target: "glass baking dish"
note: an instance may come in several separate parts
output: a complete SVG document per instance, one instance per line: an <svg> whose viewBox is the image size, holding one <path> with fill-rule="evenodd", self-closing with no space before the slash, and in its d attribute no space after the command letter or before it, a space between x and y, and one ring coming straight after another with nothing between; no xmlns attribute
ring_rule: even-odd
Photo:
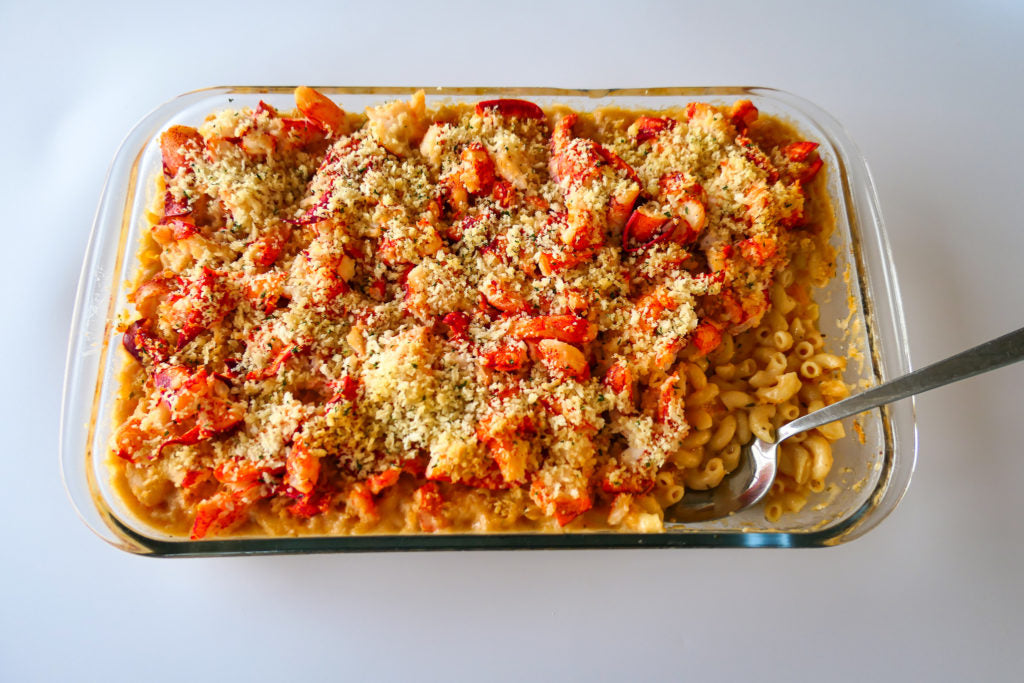
<svg viewBox="0 0 1024 683"><path fill-rule="evenodd" d="M838 488L812 498L802 511L770 524L759 507L719 520L688 526L667 523L664 534L605 532L401 535L266 538L240 537L195 541L169 536L136 520L110 486L106 465L118 374L126 358L114 325L118 313L126 308L126 284L137 270L136 251L161 165L158 134L173 124L197 125L210 113L225 108L256 107L260 99L284 110L294 107L293 87L217 87L186 93L150 112L128 135L114 158L95 218L83 264L71 327L62 405L60 456L65 487L84 522L104 540L128 552L158 556L180 556L400 550L667 547L829 547L858 537L873 528L897 506L909 483L916 459L917 440L911 400L858 416L862 440L853 435L834 443L835 464L830 479ZM427 88L427 103L521 96L544 106L563 103L581 111L610 106L656 110L701 100L727 104L746 97L761 111L791 123L806 139L818 141L836 218L837 277L817 295L821 310L821 328L833 352L864 360L850 363L845 379L852 386L875 384L911 370L899 291L873 182L867 164L841 125L818 107L792 94L767 88L710 87L606 90L571 90L540 88ZM321 87L351 112L407 95L417 88Z"/></svg>

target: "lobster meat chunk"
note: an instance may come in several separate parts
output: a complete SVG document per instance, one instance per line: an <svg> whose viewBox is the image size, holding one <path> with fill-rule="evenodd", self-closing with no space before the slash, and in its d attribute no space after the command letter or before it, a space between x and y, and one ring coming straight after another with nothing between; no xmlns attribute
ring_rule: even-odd
<svg viewBox="0 0 1024 683"><path fill-rule="evenodd" d="M521 341L513 340L507 343L501 344L497 349L484 353L484 367L506 372L512 372L517 371L524 367L527 359L527 346Z"/></svg>
<svg viewBox="0 0 1024 683"><path fill-rule="evenodd" d="M580 344L593 342L597 335L597 326L586 319L573 315L548 315L515 321L511 327L511 334L516 337L527 340L554 339L572 344Z"/></svg>
<svg viewBox="0 0 1024 683"><path fill-rule="evenodd" d="M366 483L370 490L374 495L378 495L384 490L396 484L400 477L402 470L399 468L390 468L380 473L372 475L368 478Z"/></svg>
<svg viewBox="0 0 1024 683"><path fill-rule="evenodd" d="M674 129L677 123L674 119L662 117L640 116L631 124L627 132L634 140L638 144L657 138L662 132Z"/></svg>
<svg viewBox="0 0 1024 683"><path fill-rule="evenodd" d="M344 135L349 132L345 112L330 99L314 89L306 86L300 86L295 89L294 95L297 107L306 119L326 132L332 137Z"/></svg>
<svg viewBox="0 0 1024 683"><path fill-rule="evenodd" d="M178 292L172 295L169 315L170 321L178 333L177 348L181 348L187 343L225 317L233 309L234 303L224 274L204 267L200 275L192 279L182 281L182 285Z"/></svg>
<svg viewBox="0 0 1024 683"><path fill-rule="evenodd" d="M294 489L304 494L308 494L313 491L320 473L320 461L306 445L303 437L300 433L294 439L286 461L286 483Z"/></svg>
<svg viewBox="0 0 1024 683"><path fill-rule="evenodd" d="M273 359L268 366L260 370L253 370L246 374L245 380L264 380L273 378L277 376L285 366L289 359L306 349L306 345L302 344L293 344L283 345L277 339L269 343L277 347L274 351Z"/></svg>
<svg viewBox="0 0 1024 683"><path fill-rule="evenodd" d="M264 464L260 462L238 457L234 457L223 461L213 470L212 474L217 481L223 484L246 484L263 481L266 476L273 477L281 474L281 468Z"/></svg>
<svg viewBox="0 0 1024 683"><path fill-rule="evenodd" d="M810 164L807 169L798 175L798 180L802 183L808 183L814 178L823 166L823 160L819 158Z"/></svg>
<svg viewBox="0 0 1024 683"><path fill-rule="evenodd" d="M287 302L284 298L284 288L287 278L287 273L280 271L272 271L264 274L249 276L243 281L242 288L243 296L253 309L262 310L267 316Z"/></svg>
<svg viewBox="0 0 1024 683"><path fill-rule="evenodd" d="M495 278L488 278L479 285L479 290L490 305L506 313L514 313L525 312L530 308L526 299L509 284Z"/></svg>
<svg viewBox="0 0 1024 683"><path fill-rule="evenodd" d="M158 391L159 401L170 413L171 420L179 432L163 443L161 449L174 443L193 444L210 438L233 428L243 420L245 412L245 404L231 400L229 387L225 381L208 373L204 367L194 371L186 366L166 365L152 375L153 384Z"/></svg>
<svg viewBox="0 0 1024 683"><path fill-rule="evenodd" d="M444 499L440 493L438 485L434 482L428 482L416 490L413 495L413 499L417 507L417 514L421 529L428 533L433 533L450 525L450 523L443 511Z"/></svg>
<svg viewBox="0 0 1024 683"><path fill-rule="evenodd" d="M586 486L585 482L572 480L565 482L561 481L550 472L543 471L533 481L530 488L530 496L545 513L554 517L560 526L565 526L577 517L593 507L593 500Z"/></svg>
<svg viewBox="0 0 1024 683"><path fill-rule="evenodd" d="M759 114L758 109L754 106L750 100L743 99L735 102L731 107L729 113L729 118L739 131L745 130L757 120Z"/></svg>
<svg viewBox="0 0 1024 683"><path fill-rule="evenodd" d="M639 252L669 237L674 230L671 225L664 229L671 219L663 213L655 213L653 209L642 205L632 212L623 230L622 241L623 252L632 253Z"/></svg>
<svg viewBox="0 0 1024 683"><path fill-rule="evenodd" d="M208 373L205 368L194 370L188 366L163 364L153 372L147 385L151 390L152 401L140 403L135 415L119 428L115 436L117 456L134 463L137 454L147 442L162 438L154 456L159 457L170 445L193 445L233 429L243 421L245 414L245 403L232 400L227 382L218 375Z"/></svg>
<svg viewBox="0 0 1024 683"><path fill-rule="evenodd" d="M804 141L800 141L789 144L782 148L783 154L791 161L805 161L811 153L819 147L819 143Z"/></svg>
<svg viewBox="0 0 1024 683"><path fill-rule="evenodd" d="M526 483L527 473L536 468L537 455L530 439L534 432L534 426L531 419L516 416L510 417L498 412L493 412L485 416L476 427L476 438L487 447L489 453L499 468L502 477L507 484L518 485Z"/></svg>
<svg viewBox="0 0 1024 683"><path fill-rule="evenodd" d="M123 334L122 343L126 351L141 363L145 357L154 362L163 362L167 360L170 350L166 342L153 332L151 320L146 318L141 318L130 324Z"/></svg>
<svg viewBox="0 0 1024 683"><path fill-rule="evenodd" d="M281 118L281 138L285 149L301 149L309 151L318 149L328 144L330 132L323 127L307 119Z"/></svg>
<svg viewBox="0 0 1024 683"><path fill-rule="evenodd" d="M261 267L268 267L273 265L281 255L290 237L290 230L286 223L274 228L269 229L249 246L248 252L254 264Z"/></svg>
<svg viewBox="0 0 1024 683"><path fill-rule="evenodd" d="M232 486L219 491L211 497L198 503L196 507L196 513L190 535L190 540L199 540L211 534L215 534L228 530L244 520L252 506L259 500L268 496L265 488L261 483L254 481L237 486Z"/></svg>
<svg viewBox="0 0 1024 683"><path fill-rule="evenodd" d="M619 359L608 368L602 381L615 395L623 397L627 408L635 408L637 397L635 379L629 365L625 359Z"/></svg>
<svg viewBox="0 0 1024 683"><path fill-rule="evenodd" d="M772 235L756 235L756 236L742 240L737 245L742 256L748 261L756 266L762 266L777 254L778 248L777 240Z"/></svg>
<svg viewBox="0 0 1024 683"><path fill-rule="evenodd" d="M561 242L577 250L582 244L592 249L602 245L606 227L614 231L624 226L639 196L641 184L635 171L612 151L592 140L575 137L573 127L579 118L576 114L568 114L558 121L551 139L550 175L559 185L566 196L567 220L561 235ZM596 192L609 197L604 207L591 207L586 200L587 194Z"/></svg>
<svg viewBox="0 0 1024 683"><path fill-rule="evenodd" d="M586 358L580 350L572 345L556 339L541 339L536 346L536 352L540 361L554 377L570 378L585 382L590 376L590 369Z"/></svg>
<svg viewBox="0 0 1024 683"><path fill-rule="evenodd" d="M176 124L160 135L160 144L164 173L166 177L172 178L187 164L187 154L194 153L202 149L204 145L203 138L195 128Z"/></svg>
<svg viewBox="0 0 1024 683"><path fill-rule="evenodd" d="M448 338L453 341L469 341L469 330L470 318L466 313L459 311L455 311L445 315L442 320L443 324L447 326L448 330Z"/></svg>
<svg viewBox="0 0 1024 683"><path fill-rule="evenodd" d="M719 328L715 324L708 321L701 321L693 332L692 341L702 356L710 353L720 345L722 341L722 334Z"/></svg>

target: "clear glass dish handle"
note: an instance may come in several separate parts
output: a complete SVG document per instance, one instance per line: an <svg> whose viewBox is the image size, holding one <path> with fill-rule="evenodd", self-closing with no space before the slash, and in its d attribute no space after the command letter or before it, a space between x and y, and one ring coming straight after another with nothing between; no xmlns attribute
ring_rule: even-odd
<svg viewBox="0 0 1024 683"><path fill-rule="evenodd" d="M1007 334L915 371L823 408L791 422L779 429L777 443L797 433L920 393L1024 360L1024 327Z"/></svg>

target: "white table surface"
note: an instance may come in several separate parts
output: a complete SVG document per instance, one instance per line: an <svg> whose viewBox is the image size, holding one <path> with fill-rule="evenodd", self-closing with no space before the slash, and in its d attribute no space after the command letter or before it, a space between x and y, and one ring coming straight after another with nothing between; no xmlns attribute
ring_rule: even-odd
<svg viewBox="0 0 1024 683"><path fill-rule="evenodd" d="M1024 660L1024 526L1019 491L1024 484L1024 455L1017 430L1024 419L1024 364L918 398L921 461L901 508L868 536L836 549L389 554L170 561L133 557L102 544L78 520L62 488L57 462L59 408L67 334L80 263L108 164L125 133L146 112L182 91L222 84L542 85L579 87L756 84L788 89L817 103L845 123L873 169L900 277L914 364L920 366L1024 324L1024 183L1020 170L1024 154L1024 8L1018 3L933 3L890 9L887 3L787 3L777 8L732 0L671 9L636 3L599 3L554 9L518 1L494 11L480 4L395 6L250 2L235 10L183 6L190 3L0 3L0 172L5 260L0 276L7 309L2 336L3 493L0 497L0 680L173 680L223 677L241 680L440 679L549 680L665 678L669 670L694 680L861 680L866 671L893 680L1018 679Z"/></svg>

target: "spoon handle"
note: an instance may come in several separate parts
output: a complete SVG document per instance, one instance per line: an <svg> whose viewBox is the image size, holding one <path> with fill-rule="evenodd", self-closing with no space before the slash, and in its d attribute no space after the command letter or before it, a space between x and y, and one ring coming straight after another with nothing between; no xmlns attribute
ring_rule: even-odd
<svg viewBox="0 0 1024 683"><path fill-rule="evenodd" d="M1024 327L1007 334L915 371L882 384L806 415L779 428L777 443L797 433L923 392L1024 360Z"/></svg>

